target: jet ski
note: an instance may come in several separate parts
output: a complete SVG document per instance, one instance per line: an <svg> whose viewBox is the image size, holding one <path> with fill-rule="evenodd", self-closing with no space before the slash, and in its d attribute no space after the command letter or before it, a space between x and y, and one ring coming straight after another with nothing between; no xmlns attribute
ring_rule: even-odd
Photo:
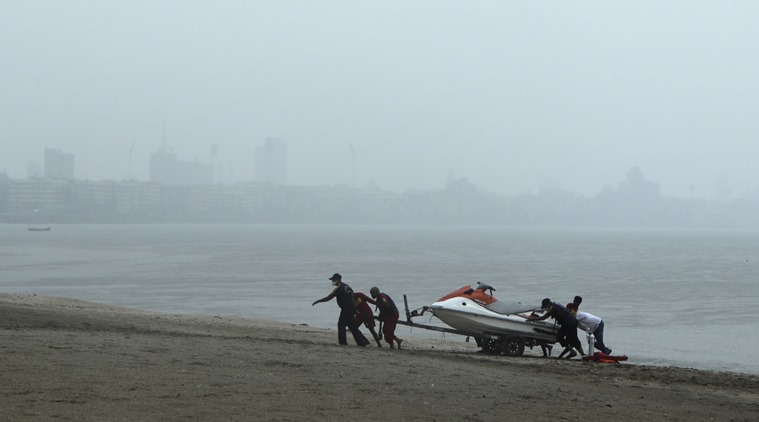
<svg viewBox="0 0 759 422"><path fill-rule="evenodd" d="M544 355L547 355L550 348L556 341L556 334L561 326L548 320L530 321L525 318L529 316L541 315L543 311L540 306L520 303L499 301L493 295L494 287L479 282L476 286L466 285L442 297L430 305L423 308L422 312L429 311L442 322L453 328L453 332L473 337L484 351L512 356L519 356L523 354L525 346L532 347L536 345L542 346ZM416 311L409 316L422 315Z"/></svg>

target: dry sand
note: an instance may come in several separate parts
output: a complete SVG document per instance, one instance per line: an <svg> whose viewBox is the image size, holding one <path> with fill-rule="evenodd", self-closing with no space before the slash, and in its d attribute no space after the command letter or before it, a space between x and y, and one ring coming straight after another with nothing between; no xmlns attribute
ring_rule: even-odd
<svg viewBox="0 0 759 422"><path fill-rule="evenodd" d="M1 383L0 421L73 420L77 421L140 420L225 420L286 421L321 420L486 421L524 420L615 421L651 420L716 421L759 421L759 376L636 365L632 363L604 364L541 358L536 350L518 358L482 355L455 335L447 340L406 338L403 350L337 346L336 332L306 326L221 316L197 316L160 314L59 298L0 294L0 357Z"/></svg>

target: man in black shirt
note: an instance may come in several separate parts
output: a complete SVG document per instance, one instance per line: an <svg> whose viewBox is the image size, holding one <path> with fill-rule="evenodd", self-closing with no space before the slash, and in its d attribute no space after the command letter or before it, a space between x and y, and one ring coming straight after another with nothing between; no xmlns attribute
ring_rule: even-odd
<svg viewBox="0 0 759 422"><path fill-rule="evenodd" d="M577 355L572 348L576 348L583 357L585 355L580 341L577 335L577 320L565 307L558 303L552 302L549 298L545 298L542 302L541 306L545 311L544 315L539 317L527 317L528 320L544 320L550 317L555 319L561 326L556 336L557 341L566 348L558 357L562 357L565 353L570 352L568 359Z"/></svg>
<svg viewBox="0 0 759 422"><path fill-rule="evenodd" d="M328 301L333 298L337 297L337 303L341 310L338 322L338 340L340 345L347 345L346 327L350 330L358 346L365 346L369 344L368 339L361 333L355 320L355 316L356 312L354 300L354 293L351 287L341 281L341 274L335 273L330 279L335 288L329 295L313 302L312 307L318 303Z"/></svg>

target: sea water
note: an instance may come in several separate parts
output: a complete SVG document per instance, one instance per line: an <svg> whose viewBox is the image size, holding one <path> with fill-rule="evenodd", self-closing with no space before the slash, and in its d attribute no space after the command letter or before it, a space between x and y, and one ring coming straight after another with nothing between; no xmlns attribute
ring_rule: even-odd
<svg viewBox="0 0 759 422"><path fill-rule="evenodd" d="M759 374L759 363L753 358L759 343L757 283L759 279L759 231L588 229L469 227L278 225L55 225L50 232L33 232L20 225L0 225L0 288L2 292L68 297L161 312L253 317L334 329L339 311L334 301L311 306L313 301L331 293L330 276L336 271L357 291L367 292L375 285L395 299L402 311L404 294L412 309L427 305L454 289L480 281L493 285L500 300L539 304L544 297L566 304L577 294L585 298L580 309L604 318L606 344L635 363ZM396 332L402 337L427 336L440 337L442 333L399 326ZM463 337L447 334L448 341L464 341Z"/></svg>

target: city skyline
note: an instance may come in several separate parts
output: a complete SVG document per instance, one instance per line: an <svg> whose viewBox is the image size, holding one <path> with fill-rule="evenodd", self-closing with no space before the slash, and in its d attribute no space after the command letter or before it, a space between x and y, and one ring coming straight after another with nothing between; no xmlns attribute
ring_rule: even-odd
<svg viewBox="0 0 759 422"><path fill-rule="evenodd" d="M265 181L228 184L198 183L190 184L169 180L170 183L130 181L94 181L54 178L13 179L0 175L0 222L7 223L224 223L366 224L461 225L585 227L625 227L675 229L697 228L728 229L754 229L759 227L759 197L730 200L724 197L713 200L669 198L661 195L659 183L648 180L639 168L631 168L619 184L591 197L578 195L564 191L546 189L534 194L507 196L486 192L464 179L450 179L444 189L393 192L370 188L355 188L346 185L305 187L284 185Z"/></svg>
<svg viewBox="0 0 759 422"><path fill-rule="evenodd" d="M213 162L225 181L256 180L251 162L261 141L272 136L287 140L288 183L295 185L354 184L394 191L443 188L450 172L494 193L509 195L555 188L591 196L635 166L660 185L664 196L709 198L726 188L732 198L759 190L759 168L752 163L759 151L755 98L759 98L759 59L753 41L759 37L759 3L696 1L555 4L485 1L474 3L439 1L364 3L340 2L231 2L224 5L140 1L93 6L88 2L42 2L9 2L0 18L0 46L4 59L0 95L0 170L13 178L26 177L29 161L39 161L44 148L56 148L76 156L76 177L91 180L148 179L150 155L165 142L185 161Z"/></svg>
<svg viewBox="0 0 759 422"><path fill-rule="evenodd" d="M42 164L32 161L27 163L27 174L24 178L38 177L98 181L148 181L172 184L197 184L255 182L268 182L281 185L296 186L322 186L330 184L307 184L299 185L286 182L287 178L286 143L279 138L267 137L262 143L257 145L256 152L250 160L253 166L265 165L266 169L261 171L256 170L254 176L248 179L238 179L224 178L224 163L215 163L213 155L206 162L202 160L187 160L172 148L167 148L165 144L149 155L150 168L147 177L142 178L130 172L129 176L122 179L87 179L75 175L75 155L56 148L45 148ZM488 191L492 193L509 196L535 193L546 190L556 190L589 197L602 193L605 189L619 187L631 173L636 173L641 178L656 184L663 196L681 199L695 199L720 200L746 198L754 199L759 197L759 186L755 189L738 194L732 191L728 181L723 177L717 177L705 196L696 195L696 187L692 185L691 194L685 197L667 195L664 187L638 166L632 166L625 170L620 169L620 176L615 180L603 181L595 192L586 193L573 191L561 187L541 186L536 189L529 189L509 195L498 192ZM463 180L471 182L467 177L460 177L449 171L445 177L446 181L436 188L427 188L411 186L403 190L384 189L380 186L369 184L362 186L355 186L351 179L332 184L332 186L347 186L362 188L377 188L394 192L400 192L412 190L427 190L443 189L454 180ZM39 169L51 167L47 160L51 155L55 160L53 165L56 169L61 166L60 160L65 157L67 164L66 176L61 176L60 169L56 170L55 176L48 176L49 169L41 173ZM269 173L271 164L266 157L274 151L276 164L280 166L274 180ZM158 168L161 173L156 177L156 158L158 158ZM4 174L11 178L15 177L0 170L0 174ZM472 182L474 186L482 187Z"/></svg>

